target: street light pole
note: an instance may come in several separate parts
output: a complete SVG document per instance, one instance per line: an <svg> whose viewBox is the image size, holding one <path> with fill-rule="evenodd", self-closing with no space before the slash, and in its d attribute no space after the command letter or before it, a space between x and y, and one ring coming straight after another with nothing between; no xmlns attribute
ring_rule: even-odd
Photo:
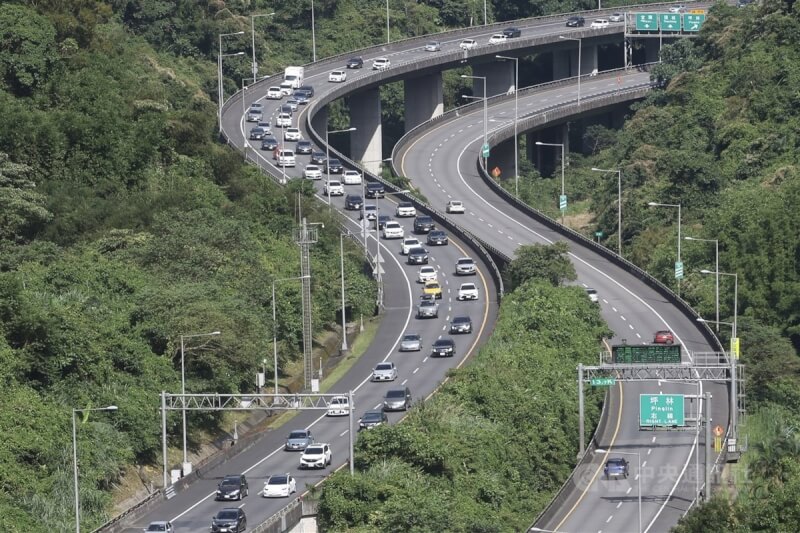
<svg viewBox="0 0 800 533"><path fill-rule="evenodd" d="M255 38L254 25L254 21L256 17L272 16L276 14L273 11L272 13L251 15L251 34L252 44L251 42L252 50L252 69L254 84L257 80L258 67L256 61Z"/></svg>
<svg viewBox="0 0 800 533"><path fill-rule="evenodd" d="M558 200L560 205L562 197L566 202L565 185L565 147L564 143L547 143L539 141L536 141L535 144L541 146L546 146L561 147L561 198ZM565 215L566 208L561 209L561 224L564 225L565 223L564 219Z"/></svg>
<svg viewBox="0 0 800 533"><path fill-rule="evenodd" d="M223 57L229 57L233 56L244 55L244 52L240 52L231 54L222 54L222 38L228 36L241 35L245 33L244 31L237 32L224 34L219 34L218 72L218 112L219 132L222 133L222 106L224 97L222 79L222 61Z"/></svg>
<svg viewBox="0 0 800 533"><path fill-rule="evenodd" d="M716 318L716 331L719 332L719 327L720 321L719 312L720 308L719 303L719 239L706 239L687 236L683 239L689 241L709 242L713 242L715 245L715 296Z"/></svg>
<svg viewBox="0 0 800 533"><path fill-rule="evenodd" d="M183 452L183 461L182 468L187 469L188 462L187 445L187 431L186 408L186 400L185 396L186 392L185 385L185 339L207 336L216 336L220 335L220 331L213 331L215 332L187 335L180 335L181 365L181 392L182 396L181 400L182 406L182 430ZM183 474L185 475L189 473L188 472Z"/></svg>
<svg viewBox="0 0 800 533"><path fill-rule="evenodd" d="M346 320L345 313L346 315L345 288L344 263L344 248L343 241L344 233L340 233L340 259L341 281L341 292L342 326L342 352L346 352L348 349L346 327Z"/></svg>
<svg viewBox="0 0 800 533"><path fill-rule="evenodd" d="M390 42L390 17L389 4L389 0L386 0L386 24L387 44L391 43Z"/></svg>
<svg viewBox="0 0 800 533"><path fill-rule="evenodd" d="M483 76L461 75L461 78L470 79L480 79L483 83L483 103L484 101L483 110L483 148L488 146L487 141L488 115L487 85L487 77ZM484 168L488 167L488 158L484 158Z"/></svg>
<svg viewBox="0 0 800 533"><path fill-rule="evenodd" d="M655 207L668 207L677 208L678 212L678 224L677 247L677 263L682 263L681 258L681 204L670 204L654 202L648 202L648 206ZM677 281L677 293L679 297L680 295L681 281L682 277L676 277Z"/></svg>
<svg viewBox="0 0 800 533"><path fill-rule="evenodd" d="M618 177L618 253L621 257L623 256L622 251L622 207L621 184L621 169L613 170L609 170L592 167L591 170L605 173L617 173Z"/></svg>
<svg viewBox="0 0 800 533"><path fill-rule="evenodd" d="M73 455L74 492L75 502L74 500L75 516L75 529L76 533L80 533L80 511L79 488L77 444L76 414L79 413L94 411L115 411L119 408L114 405L100 408L72 409L72 433Z"/></svg>
<svg viewBox="0 0 800 533"><path fill-rule="evenodd" d="M515 197L519 198L518 183L519 176L518 161L518 102L519 80L519 74L518 70L519 64L519 57L510 57L499 55L495 56L499 59L512 60L515 62L515 81L514 88L515 98L514 121L514 157L515 179Z"/></svg>
<svg viewBox="0 0 800 533"><path fill-rule="evenodd" d="M579 46L578 53L578 91L577 104L579 108L581 104L581 82L582 64L581 66L582 58L581 59L582 51L582 38L567 37L559 35L559 39L577 41Z"/></svg>
<svg viewBox="0 0 800 533"><path fill-rule="evenodd" d="M315 19L314 0L311 0L311 12L312 34L312 56L313 62L316 62L316 50L315 27Z"/></svg>
<svg viewBox="0 0 800 533"><path fill-rule="evenodd" d="M272 327L273 331L273 352L274 374L274 394L278 396L278 365L277 342L277 325L276 308L275 285L279 282L294 280L300 280L310 278L310 276L306 275L304 276L275 279L272 284L272 313L273 323Z"/></svg>
<svg viewBox="0 0 800 533"><path fill-rule="evenodd" d="M638 465L637 470L638 492L638 511L639 533L643 533L642 524L642 499L641 480L642 476L641 467L641 454L638 452L634 452L614 451L615 454L626 455L633 455L637 456ZM594 453L604 454L609 452L604 449L596 449Z"/></svg>

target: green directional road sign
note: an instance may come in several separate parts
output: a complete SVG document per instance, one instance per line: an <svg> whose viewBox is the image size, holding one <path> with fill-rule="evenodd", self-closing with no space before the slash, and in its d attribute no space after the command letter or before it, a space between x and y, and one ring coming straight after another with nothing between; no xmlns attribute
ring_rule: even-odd
<svg viewBox="0 0 800 533"><path fill-rule="evenodd" d="M490 147L488 144L484 144L482 147L482 157L484 158L488 158L490 155Z"/></svg>
<svg viewBox="0 0 800 533"><path fill-rule="evenodd" d="M698 32L705 20L706 16L705 14L683 14L683 30L686 32Z"/></svg>
<svg viewBox="0 0 800 533"><path fill-rule="evenodd" d="M661 31L680 31L681 27L680 14L664 13L659 14L659 19Z"/></svg>
<svg viewBox="0 0 800 533"><path fill-rule="evenodd" d="M567 208L567 196L565 195L560 195L559 198L559 204L560 210L565 211Z"/></svg>
<svg viewBox="0 0 800 533"><path fill-rule="evenodd" d="M684 275L684 266L682 262L676 260L675 265L675 279L679 279L677 280L683 279Z"/></svg>
<svg viewBox="0 0 800 533"><path fill-rule="evenodd" d="M590 381L592 387L601 386L613 386L616 382L615 378L592 378Z"/></svg>
<svg viewBox="0 0 800 533"><path fill-rule="evenodd" d="M658 31L658 15L655 13L637 13L635 21L635 29L638 31Z"/></svg>
<svg viewBox="0 0 800 533"><path fill-rule="evenodd" d="M644 394L640 394L640 426L685 426L684 409L684 395L661 394L657 395Z"/></svg>

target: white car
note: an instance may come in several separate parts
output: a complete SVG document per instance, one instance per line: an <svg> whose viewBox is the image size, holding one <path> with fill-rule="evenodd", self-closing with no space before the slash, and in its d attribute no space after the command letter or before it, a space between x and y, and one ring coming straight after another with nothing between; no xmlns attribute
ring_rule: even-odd
<svg viewBox="0 0 800 533"><path fill-rule="evenodd" d="M383 231L383 239L395 239L404 237L404 229L398 222L394 221L389 221L384 224Z"/></svg>
<svg viewBox="0 0 800 533"><path fill-rule="evenodd" d="M295 153L291 150L286 149L282 149L277 151L277 157L276 155L277 163L277 167L295 167L296 163Z"/></svg>
<svg viewBox="0 0 800 533"><path fill-rule="evenodd" d="M334 83L340 83L346 81L346 72L343 70L334 70L329 73L328 81Z"/></svg>
<svg viewBox="0 0 800 533"><path fill-rule="evenodd" d="M378 215L378 209L376 205L370 204L366 204L363 209L361 218L364 218L370 221L376 220Z"/></svg>
<svg viewBox="0 0 800 533"><path fill-rule="evenodd" d="M441 45L439 41L432 41L425 44L424 50L428 52L436 52L441 50Z"/></svg>
<svg viewBox="0 0 800 533"><path fill-rule="evenodd" d="M309 164L305 167L303 172L304 178L313 180L317 180L321 179L322 175L322 171L320 167L316 165Z"/></svg>
<svg viewBox="0 0 800 533"><path fill-rule="evenodd" d="M497 33L499 34L493 34L490 38L488 42L490 44L498 44L503 43L507 41L507 36L501 33Z"/></svg>
<svg viewBox="0 0 800 533"><path fill-rule="evenodd" d="M609 22L608 20L603 18L598 18L600 19L596 19L591 23L590 28L593 29L600 29L605 28L609 26Z"/></svg>
<svg viewBox="0 0 800 533"><path fill-rule="evenodd" d="M263 490L262 491L262 496L266 498L275 497L287 497L296 492L296 481L290 474L286 473L287 474L276 475L272 475L265 481Z"/></svg>
<svg viewBox="0 0 800 533"><path fill-rule="evenodd" d="M372 64L372 70L387 70L390 66L390 60L384 57L380 57L375 59Z"/></svg>
<svg viewBox="0 0 800 533"><path fill-rule="evenodd" d="M421 245L418 239L413 237L404 238L401 246L401 255L407 255L411 248L422 246Z"/></svg>
<svg viewBox="0 0 800 533"><path fill-rule="evenodd" d="M282 99L284 95L279 86L273 86L268 88L266 95L266 99L278 100Z"/></svg>
<svg viewBox="0 0 800 533"><path fill-rule="evenodd" d="M400 202L396 209L396 217L416 217L416 210L411 202Z"/></svg>
<svg viewBox="0 0 800 533"><path fill-rule="evenodd" d="M599 303L599 299L598 294L596 289L592 288L586 288L585 290L589 298L592 303Z"/></svg>
<svg viewBox="0 0 800 533"><path fill-rule="evenodd" d="M308 468L324 468L332 463L332 455L329 444L323 443L316 443L308 446L304 451L301 457L299 466L301 469Z"/></svg>
<svg viewBox="0 0 800 533"><path fill-rule="evenodd" d="M616 12L611 14L608 18L610 22L620 22L624 21L624 14L620 12Z"/></svg>
<svg viewBox="0 0 800 533"><path fill-rule="evenodd" d="M477 268L475 262L471 258L467 257L461 257L456 261L455 270L455 275L473 275L477 273Z"/></svg>
<svg viewBox="0 0 800 533"><path fill-rule="evenodd" d="M151 522L147 528L143 530L146 533L175 533L174 527L171 522L165 521L157 521L155 522Z"/></svg>
<svg viewBox="0 0 800 533"><path fill-rule="evenodd" d="M473 283L463 283L459 288L457 298L459 301L466 300L478 300L478 290L477 286Z"/></svg>
<svg viewBox="0 0 800 533"><path fill-rule="evenodd" d="M302 139L302 134L299 128L291 127L285 129L284 134L285 140L290 141L298 141Z"/></svg>
<svg viewBox="0 0 800 533"><path fill-rule="evenodd" d="M327 416L348 416L350 408L349 404L349 400L347 396L334 396L331 400L328 406Z"/></svg>
<svg viewBox="0 0 800 533"><path fill-rule="evenodd" d="M291 127L292 123L292 116L287 113L280 113L277 118L275 123L277 127Z"/></svg>
<svg viewBox="0 0 800 533"><path fill-rule="evenodd" d="M391 362L382 362L377 364L373 371L371 380L374 382L381 381L394 381L398 375L395 365Z"/></svg>
<svg viewBox="0 0 800 533"><path fill-rule="evenodd" d="M678 6L673 6L669 8L669 12L672 13L683 13L686 11L686 7L682 5L676 5Z"/></svg>
<svg viewBox="0 0 800 533"><path fill-rule="evenodd" d="M451 200L447 202L446 211L447 213L456 214L461 214L465 213L465 208L462 202L458 200Z"/></svg>
<svg viewBox="0 0 800 533"><path fill-rule="evenodd" d="M460 42L459 47L463 50L470 50L476 48L478 45L477 41L473 39L464 39Z"/></svg>
<svg viewBox="0 0 800 533"><path fill-rule="evenodd" d="M362 177L361 173L356 170L345 170L343 174L343 180L342 180L345 185L360 185L362 182Z"/></svg>
<svg viewBox="0 0 800 533"><path fill-rule="evenodd" d="M418 271L418 282L423 283L423 284L429 281L437 281L438 274L436 270L433 266L422 266Z"/></svg>
<svg viewBox="0 0 800 533"><path fill-rule="evenodd" d="M344 189L340 181L330 180L326 184L323 188L323 195L336 196L344 196Z"/></svg>

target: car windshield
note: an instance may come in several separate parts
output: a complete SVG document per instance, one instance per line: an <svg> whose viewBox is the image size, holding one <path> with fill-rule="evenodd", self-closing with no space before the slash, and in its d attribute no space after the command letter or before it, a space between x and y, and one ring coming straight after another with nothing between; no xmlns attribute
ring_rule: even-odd
<svg viewBox="0 0 800 533"><path fill-rule="evenodd" d="M386 393L386 398L388 399L392 399L405 398L405 392L402 390L391 390Z"/></svg>
<svg viewBox="0 0 800 533"><path fill-rule="evenodd" d="M349 401L345 398L334 398L331 400L331 404L346 405L348 402Z"/></svg>
<svg viewBox="0 0 800 533"><path fill-rule="evenodd" d="M223 510L218 513L217 518L225 520L236 519L238 515L238 512L234 510Z"/></svg>
<svg viewBox="0 0 800 533"><path fill-rule="evenodd" d="M167 531L167 527L166 524L152 524L148 527L147 531L150 532L158 532Z"/></svg>
<svg viewBox="0 0 800 533"><path fill-rule="evenodd" d="M460 259L456 262L459 264L464 265L472 264L472 260L470 259Z"/></svg>
<svg viewBox="0 0 800 533"><path fill-rule="evenodd" d="M434 344L437 346L444 347L451 346L453 343L453 341L449 339L437 339Z"/></svg>
<svg viewBox="0 0 800 533"><path fill-rule="evenodd" d="M461 288L465 290L470 290L475 289L475 285L471 284L463 284Z"/></svg>
<svg viewBox="0 0 800 533"><path fill-rule="evenodd" d="M404 208L413 207L413 205L409 202L400 202L398 205L399 208Z"/></svg>
<svg viewBox="0 0 800 533"><path fill-rule="evenodd" d="M307 437L307 432L305 431L292 431L289 436L290 439L303 439Z"/></svg>
<svg viewBox="0 0 800 533"><path fill-rule="evenodd" d="M403 341L418 341L420 338L420 336L416 334L408 334L403 337Z"/></svg>
<svg viewBox="0 0 800 533"><path fill-rule="evenodd" d="M376 366L376 370L391 370L392 368L392 364L390 363L380 363Z"/></svg>
<svg viewBox="0 0 800 533"><path fill-rule="evenodd" d="M273 476L271 477L270 477L267 483L269 485L286 485L288 481L286 476Z"/></svg>
<svg viewBox="0 0 800 533"><path fill-rule="evenodd" d="M453 323L466 323L470 322L470 318L468 317L456 317L453 319Z"/></svg>
<svg viewBox="0 0 800 533"><path fill-rule="evenodd" d="M612 459L608 461L607 465L610 467L620 467L624 466L624 460L622 459Z"/></svg>
<svg viewBox="0 0 800 533"><path fill-rule="evenodd" d="M382 418L381 413L377 412L368 412L362 417L362 421L367 422L371 422L380 421Z"/></svg>
<svg viewBox="0 0 800 533"><path fill-rule="evenodd" d="M324 452L323 451L322 447L307 447L305 451L306 454L321 454Z"/></svg>

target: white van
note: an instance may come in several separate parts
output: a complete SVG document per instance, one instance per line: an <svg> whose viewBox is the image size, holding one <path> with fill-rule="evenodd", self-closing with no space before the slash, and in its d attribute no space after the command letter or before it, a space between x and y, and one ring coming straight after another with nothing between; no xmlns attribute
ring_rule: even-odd
<svg viewBox="0 0 800 533"><path fill-rule="evenodd" d="M278 150L277 157L277 165L280 167L295 167L296 161L294 151L287 149Z"/></svg>

